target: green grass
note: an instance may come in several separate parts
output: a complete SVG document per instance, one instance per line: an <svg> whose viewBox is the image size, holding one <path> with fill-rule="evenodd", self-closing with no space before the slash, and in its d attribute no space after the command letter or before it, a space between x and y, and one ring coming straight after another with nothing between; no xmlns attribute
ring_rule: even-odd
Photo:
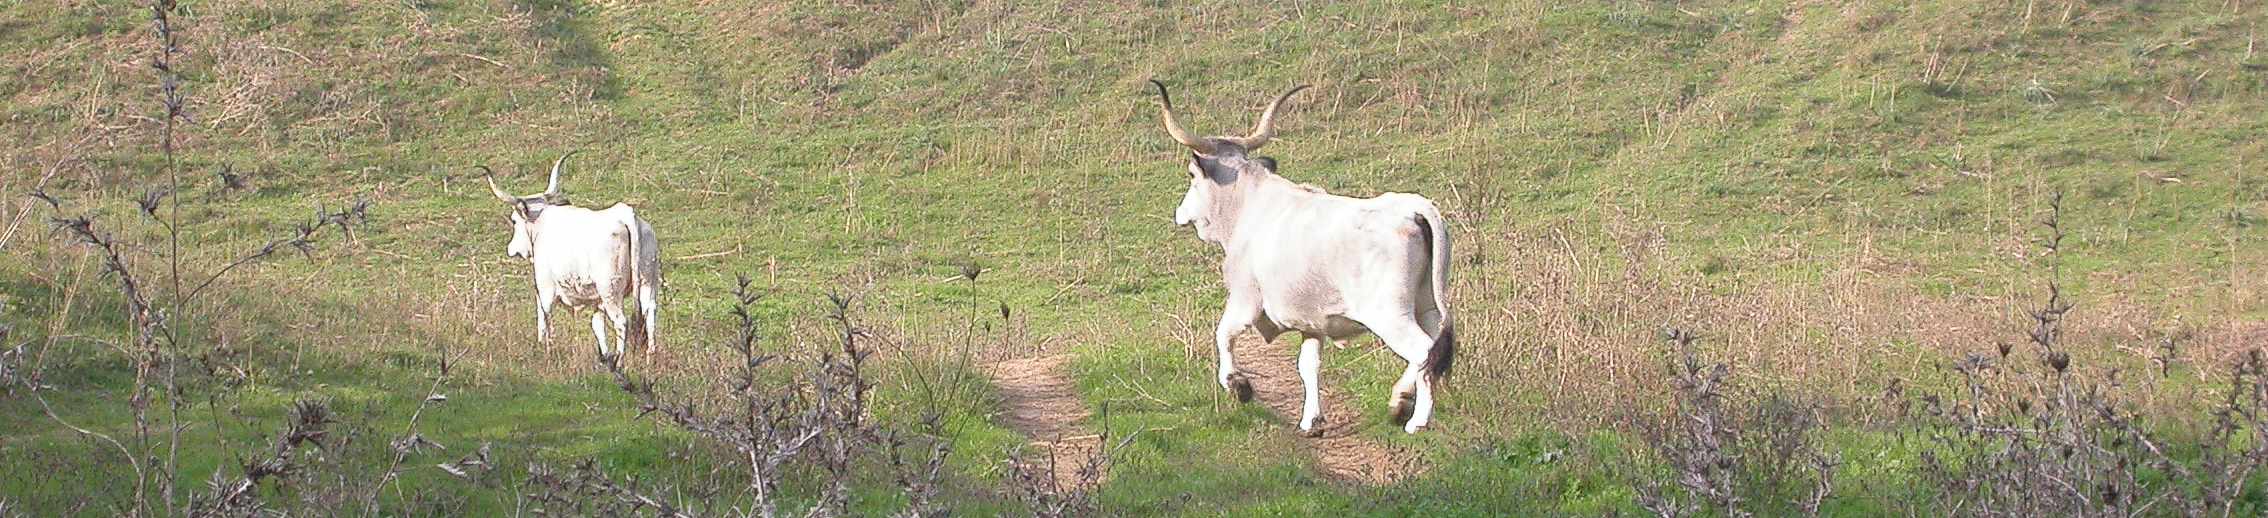
<svg viewBox="0 0 2268 518"><path fill-rule="evenodd" d="M650 472L671 480L693 473L669 468L664 455L689 455L684 434L626 419L617 409L632 402L608 383L592 380L538 384L516 383L444 390L450 401L429 408L421 420L420 433L449 449L413 457L429 461L405 466L404 486L413 492L436 488L446 493L469 493L431 465L468 455L484 443L502 445L499 464L524 470L528 462L566 464L592 457L610 469ZM196 424L183 435L179 488L201 491L206 478L217 471L234 473L246 458L262 450L282 428L286 411L297 400L326 402L341 419L316 461L383 466L387 461L385 442L397 438L422 396L430 369L389 366L309 366L300 372L276 373L280 379L236 391L223 403L189 408L216 414L183 416ZM112 448L58 426L41 425L10 434L6 449L15 461L2 486L31 509L62 509L89 492L122 499L130 494L131 469L120 462L84 463L83 459L115 458ZM50 399L60 418L118 437L130 437L130 417L119 393L100 388L130 383L115 365L89 365L83 375L78 368L50 370L60 387ZM36 400L18 396L0 405L9 415L46 421ZM485 494L470 491L474 509L492 512L511 509L512 501L488 501ZM157 428L172 421L158 411ZM507 445L536 444L542 448L518 449ZM381 502L397 502L389 491Z"/></svg>
<svg viewBox="0 0 2268 518"><path fill-rule="evenodd" d="M773 291L757 307L778 350L802 347L824 291L861 293L866 321L894 329L926 356L1002 304L1022 331L977 357L1009 357L1043 346L1074 353L1081 392L1115 430L1143 430L1101 494L1105 506L1135 514L1489 513L1511 508L1566 515L1634 510L1622 470L1593 462L1633 443L1604 423L1660 387L1651 337L1660 324L1716 326L1711 344L1762 382L1852 402L1892 377L1928 378L1936 362L2020 338L2021 327L1952 333L1796 311L1848 279L1894 299L1885 308L1933 308L2003 324L2040 289L2035 226L2051 193L2064 193L2071 236L2061 262L2085 326L2072 337L2106 365L2144 365L2135 331L2199 333L2199 369L2231 356L2268 313L2268 292L2258 288L2267 215L2268 58L2250 52L2264 7L2210 2L2099 4L1972 2L1747 2L1466 5L1450 2L1079 4L956 1L845 3L800 0L754 6L557 1L188 3L190 125L183 154L191 264L212 264L280 232L318 206L372 199L372 220L351 245L330 237L311 259L267 262L226 285L229 303L196 312L265 367L238 419L196 432L248 445L292 399L313 396L351 403L379 438L402 426L437 345L466 354L464 382L426 423L451 453L492 440L529 459L600 458L615 470L669 481L685 438L634 417L629 401L590 373L580 317L553 323L561 345L539 350L528 340L525 266L503 258L507 227L471 165L489 164L512 191L539 190L544 165L573 148L566 189L579 204L631 203L660 231L669 281L662 330L685 384L714 372L733 275L748 274ZM1274 415L1216 401L1206 340L1220 300L1215 251L1169 223L1184 155L1161 133L1145 79L1173 84L1186 122L1208 134L1244 129L1273 92L1311 82L1269 150L1290 177L1341 193L1418 192L1436 199L1456 224L1458 309L1471 361L1444 408L1442 433L1408 438L1373 425L1376 440L1425 450L1431 474L1389 490L1346 487L1318 479ZM0 11L0 109L1 219L15 219L37 182L140 243L162 235L128 201L157 179L146 13L132 5L27 2ZM33 213L0 262L0 321L43 341L73 282L83 283L60 333L116 341L126 326L113 294ZM99 402L131 377L103 346L65 340L51 383L98 390L58 402L67 416L119 429L123 415ZM997 410L982 388L957 404L955 473L991 481L1016 435L980 417ZM0 458L70 458L97 452L16 397L1 401ZM1328 374L1379 424L1394 364L1334 351ZM53 480L10 469L5 489L44 509ZM1795 316L1755 320L1733 303L1777 298ZM212 172L224 166L249 175L253 191L221 192ZM954 497L980 510L1005 502L973 482ZM227 454L199 449L188 464L196 484ZM947 281L971 261L989 268L978 282ZM1852 472L1895 471L1883 461L1853 460ZM1863 451L1873 438L1836 440Z"/></svg>

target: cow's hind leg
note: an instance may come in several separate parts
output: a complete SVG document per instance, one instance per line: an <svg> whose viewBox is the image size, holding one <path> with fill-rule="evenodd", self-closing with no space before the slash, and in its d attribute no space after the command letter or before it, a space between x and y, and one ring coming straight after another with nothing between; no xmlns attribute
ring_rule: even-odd
<svg viewBox="0 0 2268 518"><path fill-rule="evenodd" d="M1404 319L1387 326L1373 326L1372 330L1397 354L1410 363L1394 387L1390 409L1395 423L1404 425L1406 432L1413 433L1429 424L1432 411L1431 382L1422 374L1434 341L1415 320Z"/></svg>
<svg viewBox="0 0 2268 518"><path fill-rule="evenodd" d="M1231 303L1225 308L1221 319L1216 328L1216 340L1218 364L1218 380L1222 387L1232 392L1240 402L1250 402L1253 396L1253 389L1248 377L1235 367L1231 344L1236 336L1250 327L1259 315L1259 308L1253 304L1238 304L1233 297Z"/></svg>
<svg viewBox="0 0 2268 518"><path fill-rule="evenodd" d="M613 353L617 359L624 355L630 345L630 336L628 332L629 321L631 314L623 307L606 312L612 323L615 338Z"/></svg>
<svg viewBox="0 0 2268 518"><path fill-rule="evenodd" d="M1298 372L1304 384L1304 403L1300 427L1303 432L1311 436L1319 434L1318 424L1322 423L1322 416L1319 385L1320 357L1321 344L1333 341L1324 337L1305 336L1300 349L1297 361Z"/></svg>

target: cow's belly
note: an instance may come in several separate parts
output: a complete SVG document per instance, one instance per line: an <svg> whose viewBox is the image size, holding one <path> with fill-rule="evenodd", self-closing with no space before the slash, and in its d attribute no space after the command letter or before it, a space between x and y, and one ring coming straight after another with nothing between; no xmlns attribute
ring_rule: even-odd
<svg viewBox="0 0 2268 518"><path fill-rule="evenodd" d="M586 280L575 280L556 284L555 298L561 303L577 310L595 309L603 300L602 291L597 283Z"/></svg>
<svg viewBox="0 0 2268 518"><path fill-rule="evenodd" d="M1312 307L1303 309L1289 305L1263 308L1265 316L1280 328L1298 331L1306 335L1328 337L1334 339L1344 339L1367 333L1368 329L1359 322L1348 318L1335 304L1324 307Z"/></svg>
<svg viewBox="0 0 2268 518"><path fill-rule="evenodd" d="M1298 331L1309 336L1327 336L1335 339L1349 337L1367 332L1364 326L1348 317L1348 304L1342 293L1318 272L1271 272L1279 275L1264 275L1257 280L1263 292L1262 307L1265 316L1280 328Z"/></svg>

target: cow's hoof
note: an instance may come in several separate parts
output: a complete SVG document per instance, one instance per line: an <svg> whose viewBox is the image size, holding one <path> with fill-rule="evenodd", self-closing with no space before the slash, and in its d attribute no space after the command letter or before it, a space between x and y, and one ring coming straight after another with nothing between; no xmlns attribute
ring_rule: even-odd
<svg viewBox="0 0 2268 518"><path fill-rule="evenodd" d="M1323 428L1325 421L1324 417L1318 416L1310 423L1299 432L1302 436L1310 438L1317 438L1323 436Z"/></svg>
<svg viewBox="0 0 2268 518"><path fill-rule="evenodd" d="M1391 421L1396 425L1406 425L1414 415L1414 394L1403 394L1397 396L1390 406Z"/></svg>
<svg viewBox="0 0 2268 518"><path fill-rule="evenodd" d="M1248 377L1243 372L1237 372L1229 375L1227 379L1229 388L1239 402L1244 403L1248 403L1252 401L1254 397L1254 389Z"/></svg>

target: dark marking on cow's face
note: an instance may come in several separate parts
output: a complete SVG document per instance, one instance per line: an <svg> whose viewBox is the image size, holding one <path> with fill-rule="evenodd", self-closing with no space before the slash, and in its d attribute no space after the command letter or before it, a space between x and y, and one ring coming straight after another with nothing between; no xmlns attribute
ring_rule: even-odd
<svg viewBox="0 0 2268 518"><path fill-rule="evenodd" d="M1223 167L1218 160L1195 155L1193 155L1190 169L1194 178L1208 180L1214 184L1224 184L1233 183L1236 174L1233 169Z"/></svg>
<svg viewBox="0 0 2268 518"><path fill-rule="evenodd" d="M1273 173L1275 163L1273 159L1266 157L1256 157L1248 159L1240 156L1232 157L1212 157L1193 153L1190 157L1189 169L1193 179L1209 179L1215 184L1225 186L1236 183L1246 177L1263 173Z"/></svg>
<svg viewBox="0 0 2268 518"><path fill-rule="evenodd" d="M558 194L558 176L560 166L573 151L554 164L550 186L541 194L525 196L516 196L508 193L495 184L493 177L494 171L483 165L474 166L485 174L486 181L494 197L510 206L512 211L508 218L512 225L512 238L506 251L510 257L532 259L533 243L537 236L542 214L549 206L570 205L563 195Z"/></svg>
<svg viewBox="0 0 2268 518"><path fill-rule="evenodd" d="M513 204L513 212L510 218L513 224L513 234L507 250L509 257L532 259L533 243L536 237L538 221L544 209L549 206L541 196L536 197L522 197Z"/></svg>

